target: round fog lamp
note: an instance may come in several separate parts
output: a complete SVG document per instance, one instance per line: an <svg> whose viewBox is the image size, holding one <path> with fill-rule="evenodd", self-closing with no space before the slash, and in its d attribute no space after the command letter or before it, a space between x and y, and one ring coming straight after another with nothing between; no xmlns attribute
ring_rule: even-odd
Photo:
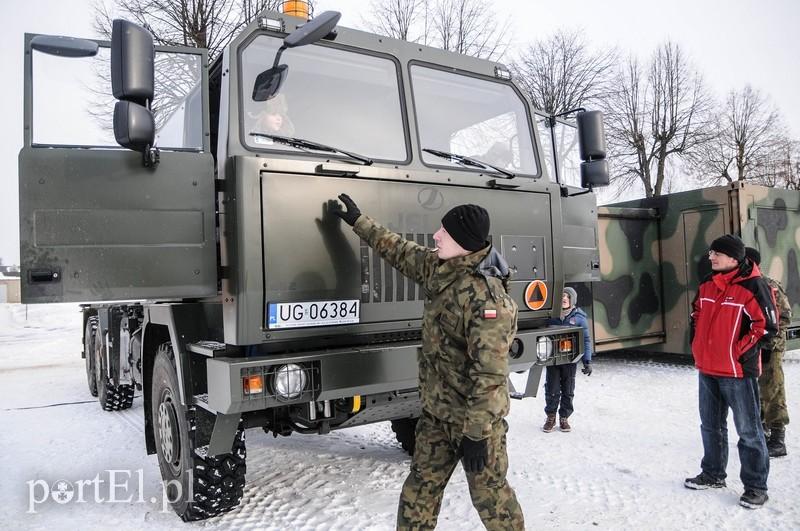
<svg viewBox="0 0 800 531"><path fill-rule="evenodd" d="M537 339L536 346L536 352L538 360L543 362L547 360L552 354L552 342L550 338L546 336L542 336Z"/></svg>
<svg viewBox="0 0 800 531"><path fill-rule="evenodd" d="M274 381L274 387L277 397L284 400L290 400L298 398L303 392L306 386L307 377L302 367L295 364L281 365L275 372Z"/></svg>

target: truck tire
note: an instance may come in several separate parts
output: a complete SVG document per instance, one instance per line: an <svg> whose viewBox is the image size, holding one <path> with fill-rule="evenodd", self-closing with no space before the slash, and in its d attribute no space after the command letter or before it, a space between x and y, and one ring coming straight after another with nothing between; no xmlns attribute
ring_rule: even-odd
<svg viewBox="0 0 800 531"><path fill-rule="evenodd" d="M98 325L98 317L93 315L87 319L84 334L84 353L86 370L88 386L91 396L98 397L97 376L95 366L95 362L94 343Z"/></svg>
<svg viewBox="0 0 800 531"><path fill-rule="evenodd" d="M195 421L198 415L195 407L181 404L173 351L170 343L164 343L158 348L153 367L151 391L152 416L154 427L154 435L160 471L167 495L174 510L183 521L201 520L227 512L238 506L243 496L246 468L246 451L244 430L240 427L236 434L231 453L214 456L206 456L206 447L197 447L195 439Z"/></svg>
<svg viewBox="0 0 800 531"><path fill-rule="evenodd" d="M418 418L407 418L405 419L397 419L391 421L391 426L397 440L405 451L411 456L413 456L415 447L415 432Z"/></svg>
<svg viewBox="0 0 800 531"><path fill-rule="evenodd" d="M130 408L132 406L134 395L134 386L130 384L125 384L115 385L112 380L108 378L107 374L105 350L105 339L99 327L97 327L94 334L93 345L94 370L98 401L104 411L118 411Z"/></svg>

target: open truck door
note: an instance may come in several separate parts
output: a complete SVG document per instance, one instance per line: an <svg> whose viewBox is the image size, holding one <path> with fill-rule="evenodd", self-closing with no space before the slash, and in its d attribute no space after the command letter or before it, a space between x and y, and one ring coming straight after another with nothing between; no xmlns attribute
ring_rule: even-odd
<svg viewBox="0 0 800 531"><path fill-rule="evenodd" d="M22 301L26 303L73 302L204 297L217 293L214 173L213 158L210 154L206 50L153 46L150 39L155 97L145 98L147 80L120 61L132 40L152 38L114 27L121 37L118 51L111 53L113 43L27 34L25 40L24 146L19 155L20 239ZM154 141L146 148L159 158L145 166L144 146L138 151L143 122L152 119ZM128 93L118 91L118 84L127 85ZM115 59L116 73L110 66ZM121 115L113 122L115 111Z"/></svg>

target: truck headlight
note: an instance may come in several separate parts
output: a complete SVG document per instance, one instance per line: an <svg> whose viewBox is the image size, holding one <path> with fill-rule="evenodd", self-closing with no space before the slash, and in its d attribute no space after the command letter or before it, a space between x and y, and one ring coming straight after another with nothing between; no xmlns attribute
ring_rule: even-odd
<svg viewBox="0 0 800 531"><path fill-rule="evenodd" d="M551 338L546 336L542 336L537 339L536 347L536 351L537 357L540 361L544 362L551 357L553 348Z"/></svg>
<svg viewBox="0 0 800 531"><path fill-rule="evenodd" d="M279 367L274 374L274 387L277 398L284 400L292 400L298 398L306 388L307 378L305 371L301 366L294 364L287 364Z"/></svg>

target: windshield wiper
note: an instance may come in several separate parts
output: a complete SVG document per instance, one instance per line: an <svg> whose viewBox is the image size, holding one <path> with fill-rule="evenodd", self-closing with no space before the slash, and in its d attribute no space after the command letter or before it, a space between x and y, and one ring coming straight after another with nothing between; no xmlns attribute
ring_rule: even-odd
<svg viewBox="0 0 800 531"><path fill-rule="evenodd" d="M344 155L364 165L368 166L373 164L373 160L367 157L350 152L337 148L325 145L304 139L257 132L250 132L250 136L260 137L270 139L277 143L304 150L312 150Z"/></svg>
<svg viewBox="0 0 800 531"><path fill-rule="evenodd" d="M516 177L514 173L504 169L487 163L474 158L432 149L424 148L423 151L458 164L465 166L479 168L486 170L492 170L505 176L509 179Z"/></svg>

